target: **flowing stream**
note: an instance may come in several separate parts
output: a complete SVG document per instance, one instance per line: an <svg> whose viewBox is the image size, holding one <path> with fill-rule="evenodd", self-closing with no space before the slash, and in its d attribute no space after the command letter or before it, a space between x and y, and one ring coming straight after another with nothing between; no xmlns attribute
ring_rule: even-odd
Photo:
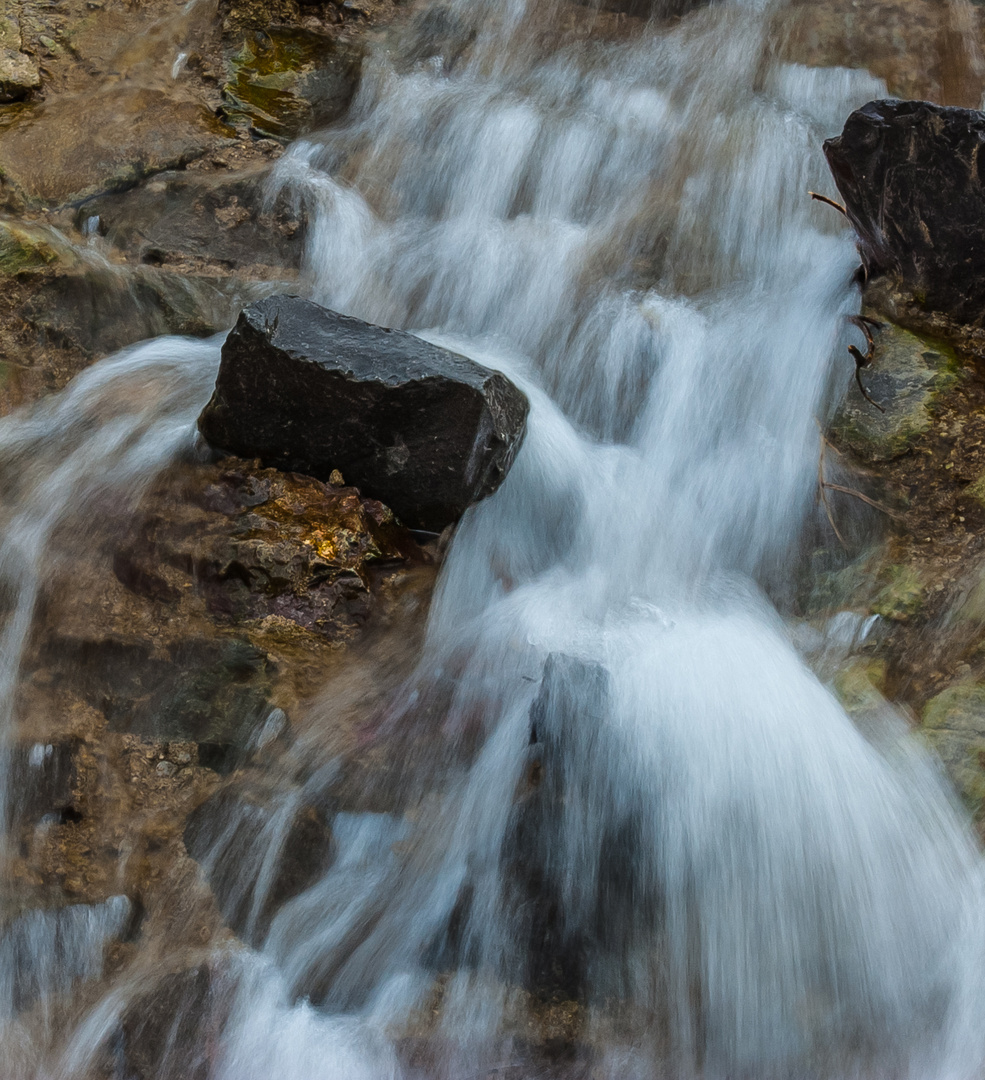
<svg viewBox="0 0 985 1080"><path fill-rule="evenodd" d="M775 64L768 49L769 3L733 0L622 41L557 46L548 0L457 0L419 20L398 48L378 49L347 123L292 146L274 176L311 214L304 287L320 303L377 323L408 328L508 373L530 395L531 419L522 452L502 489L463 518L442 571L421 660L376 720L375 737L399 747L426 736L432 749L377 781L391 800L386 812L339 812L333 824L334 862L320 881L282 908L250 947L220 945L226 989L194 1076L220 1080L471 1080L482 1077L726 1080L972 1080L985 1064L985 895L978 849L941 779L889 707L862 733L798 654L779 610L794 587L802 536L815 525L819 426L846 384L845 316L857 307L854 246L831 211L808 201L808 188L830 189L819 145L852 109L886 90L866 73ZM5 590L1 701L9 726L17 672L53 527L108 488L132 500L160 468L193 448L193 421L212 388L221 343L169 338L137 347L95 366L33 413L0 422L0 469L8 484L0 564ZM130 1075L106 1065L106 1048L136 987L126 982L84 1011L55 1054L38 1059L5 1027L10 1074L67 1079ZM18 964L43 964L70 937L76 978L123 916L120 903L27 929L0 957L0 984ZM324 785L336 765L327 757L308 783ZM317 707L330 726L338 703L328 693ZM563 1039L549 1032L555 1014L567 1016ZM175 1077L168 1046L156 1075Z"/></svg>

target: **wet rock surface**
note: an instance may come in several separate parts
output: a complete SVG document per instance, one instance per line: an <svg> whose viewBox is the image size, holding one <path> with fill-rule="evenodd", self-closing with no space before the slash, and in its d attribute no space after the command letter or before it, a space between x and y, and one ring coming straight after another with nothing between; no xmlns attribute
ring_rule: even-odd
<svg viewBox="0 0 985 1080"><path fill-rule="evenodd" d="M985 139L985 114L971 110L941 107L925 102L885 100L870 103L850 116L841 135L824 143L824 152L856 233L867 279L889 278L890 284L928 311L939 312L958 323L979 327L985 322L985 193L978 156Z"/></svg>
<svg viewBox="0 0 985 1080"><path fill-rule="evenodd" d="M146 264L221 275L233 272L243 277L285 280L296 274L300 265L305 219L284 197L267 196L268 169L261 165L246 169L164 172L146 184L121 193L88 199L78 207L73 224L79 231L94 234L130 260Z"/></svg>
<svg viewBox="0 0 985 1080"><path fill-rule="evenodd" d="M982 8L977 5L926 0L796 0L774 11L769 46L781 60L813 67L833 66L864 70L885 81L890 95L977 109L985 89L985 65L982 60Z"/></svg>
<svg viewBox="0 0 985 1080"><path fill-rule="evenodd" d="M871 401L866 399L856 384L849 388L831 425L830 434L838 445L849 449L861 459L871 464L899 457L911 449L917 436L931 429L935 405L963 371L952 350L940 344L926 340L889 323L882 323L871 330L878 342L877 361L861 369L860 378Z"/></svg>
<svg viewBox="0 0 985 1080"><path fill-rule="evenodd" d="M524 395L504 376L408 334L363 323L294 297L277 297L246 308L225 344L215 393L198 421L201 432L214 447L258 458L268 464L326 479L337 470L366 494L384 500L407 525L438 532L459 517L471 503L493 493L506 476L522 440L528 406Z"/></svg>
<svg viewBox="0 0 985 1080"><path fill-rule="evenodd" d="M77 201L101 191L130 187L147 175L184 165L201 156L209 149L234 138L234 132L224 128L205 104L188 96L152 87L135 90L125 86L110 85L93 94L32 107L0 141L0 168L8 199L17 197L28 202L60 205ZM38 154L39 144L45 146L45 153Z"/></svg>
<svg viewBox="0 0 985 1080"><path fill-rule="evenodd" d="M242 303L267 292L270 286L234 275L213 263L184 265L192 273L184 273L170 267L109 260L105 248L86 240L72 244L63 232L45 224L7 219L0 219L0 277L5 287L0 293L0 411L6 411L60 387L91 362L108 353L148 337L172 333L207 335L229 326Z"/></svg>
<svg viewBox="0 0 985 1080"><path fill-rule="evenodd" d="M246 124L259 135L286 140L335 121L345 112L357 88L363 56L362 46L352 41L338 41L329 36L300 29L273 26L246 38L239 50L231 54L227 62L229 74L223 86L223 116L232 124Z"/></svg>
<svg viewBox="0 0 985 1080"><path fill-rule="evenodd" d="M383 504L362 497L355 489L259 467L258 463L228 459L214 466L199 467L174 477L164 506L149 504L136 532L115 550L113 573L128 589L151 600L177 603L189 587L200 597L209 616L230 626L284 624L320 635L328 642L353 636L370 615L375 588L407 567L423 566L429 558Z"/></svg>
<svg viewBox="0 0 985 1080"><path fill-rule="evenodd" d="M221 789L188 817L183 839L189 854L201 864L228 926L252 946L260 948L278 909L313 883L324 873L333 859L332 831L325 807L282 796L267 785L243 778Z"/></svg>

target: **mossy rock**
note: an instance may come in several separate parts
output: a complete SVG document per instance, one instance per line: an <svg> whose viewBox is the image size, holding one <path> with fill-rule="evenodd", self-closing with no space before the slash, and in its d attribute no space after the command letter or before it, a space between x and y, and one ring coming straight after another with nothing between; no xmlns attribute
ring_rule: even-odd
<svg viewBox="0 0 985 1080"><path fill-rule="evenodd" d="M868 657L852 657L846 665L837 672L832 682L832 688L846 712L850 715L857 715L879 707L885 703L884 693L887 671L887 666L884 660Z"/></svg>
<svg viewBox="0 0 985 1080"><path fill-rule="evenodd" d="M924 708L922 719L922 734L939 756L963 800L978 820L985 819L985 686L973 681L964 681L949 687L928 702Z"/></svg>
<svg viewBox="0 0 985 1080"><path fill-rule="evenodd" d="M829 428L829 436L838 447L849 450L863 461L870 463L886 462L902 456L911 448L916 438L928 430L938 401L960 378L962 369L955 353L949 347L922 337L887 322L874 332L875 352L873 361L862 370L861 377L869 396L883 408L884 412L865 399L853 380Z"/></svg>
<svg viewBox="0 0 985 1080"><path fill-rule="evenodd" d="M905 621L920 612L926 596L926 587L919 574L910 564L888 564L882 568L877 577L877 583L880 587L870 606L872 613L894 621Z"/></svg>
<svg viewBox="0 0 985 1080"><path fill-rule="evenodd" d="M875 575L885 559L885 547L870 550L845 565L843 553L824 548L817 549L812 559L809 582L809 592L804 599L804 614L811 615L848 609L863 610L868 606Z"/></svg>
<svg viewBox="0 0 985 1080"><path fill-rule="evenodd" d="M71 258L68 245L58 245L49 229L8 221L0 221L0 275L13 276L26 272L43 269L67 257Z"/></svg>
<svg viewBox="0 0 985 1080"><path fill-rule="evenodd" d="M223 114L230 124L248 124L256 133L286 141L340 117L348 108L359 81L363 53L360 46L296 28L273 27L253 34L227 59L227 80L223 88Z"/></svg>

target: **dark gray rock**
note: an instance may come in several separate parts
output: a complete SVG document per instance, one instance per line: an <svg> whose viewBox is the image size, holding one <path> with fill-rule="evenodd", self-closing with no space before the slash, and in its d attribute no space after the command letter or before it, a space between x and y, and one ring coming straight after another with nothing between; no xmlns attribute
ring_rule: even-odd
<svg viewBox="0 0 985 1080"><path fill-rule="evenodd" d="M270 170L262 168L232 172L178 171L157 174L150 182L122 191L103 193L79 205L73 222L80 231L96 230L130 258L157 266L175 264L185 271L189 262L248 272L258 265L291 273L298 270L306 222L303 212L294 208L284 193L269 203L265 189Z"/></svg>
<svg viewBox="0 0 985 1080"><path fill-rule="evenodd" d="M59 822L78 819L75 790L77 779L76 757L82 742L76 738L63 736L50 741L18 742L8 750L5 765L13 782L9 784L8 814L13 822L20 823L36 822L44 820Z"/></svg>
<svg viewBox="0 0 985 1080"><path fill-rule="evenodd" d="M328 310L298 297L282 296L260 301L244 310L224 346L215 392L199 419L201 433L214 448L328 481L334 469L367 495L385 502L409 526L438 531L457 519L470 504L494 492L507 474L522 440L528 408L526 397L503 375L401 331L385 329Z"/></svg>
<svg viewBox="0 0 985 1080"><path fill-rule="evenodd" d="M254 947L260 947L278 910L314 883L331 864L334 854L330 822L323 807L277 796L268 786L245 775L217 792L189 816L183 836L187 851L201 865L229 928Z"/></svg>
<svg viewBox="0 0 985 1080"><path fill-rule="evenodd" d="M859 247L867 279L888 279L889 286L925 310L942 313L957 323L979 326L985 321L985 159L985 113L923 102L892 100L873 101L850 115L840 136L824 142L824 152L858 238Z"/></svg>

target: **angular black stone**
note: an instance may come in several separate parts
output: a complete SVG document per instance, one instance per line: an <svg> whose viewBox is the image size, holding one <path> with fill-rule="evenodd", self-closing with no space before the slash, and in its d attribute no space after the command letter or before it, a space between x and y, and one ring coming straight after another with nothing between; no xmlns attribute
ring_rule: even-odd
<svg viewBox="0 0 985 1080"><path fill-rule="evenodd" d="M528 406L525 396L503 375L404 332L377 327L290 295L265 299L245 309L225 343L215 392L199 419L199 430L213 447L245 457L258 457L267 465L328 480L337 468L347 482L390 506L406 525L436 531L459 518L470 504L496 491L510 468L523 437Z"/></svg>
<svg viewBox="0 0 985 1080"><path fill-rule="evenodd" d="M948 315L961 324L982 325L985 313L985 113L923 102L890 99L873 101L851 114L841 135L824 142L824 152L858 238L863 265L869 278L887 277L923 309Z"/></svg>

